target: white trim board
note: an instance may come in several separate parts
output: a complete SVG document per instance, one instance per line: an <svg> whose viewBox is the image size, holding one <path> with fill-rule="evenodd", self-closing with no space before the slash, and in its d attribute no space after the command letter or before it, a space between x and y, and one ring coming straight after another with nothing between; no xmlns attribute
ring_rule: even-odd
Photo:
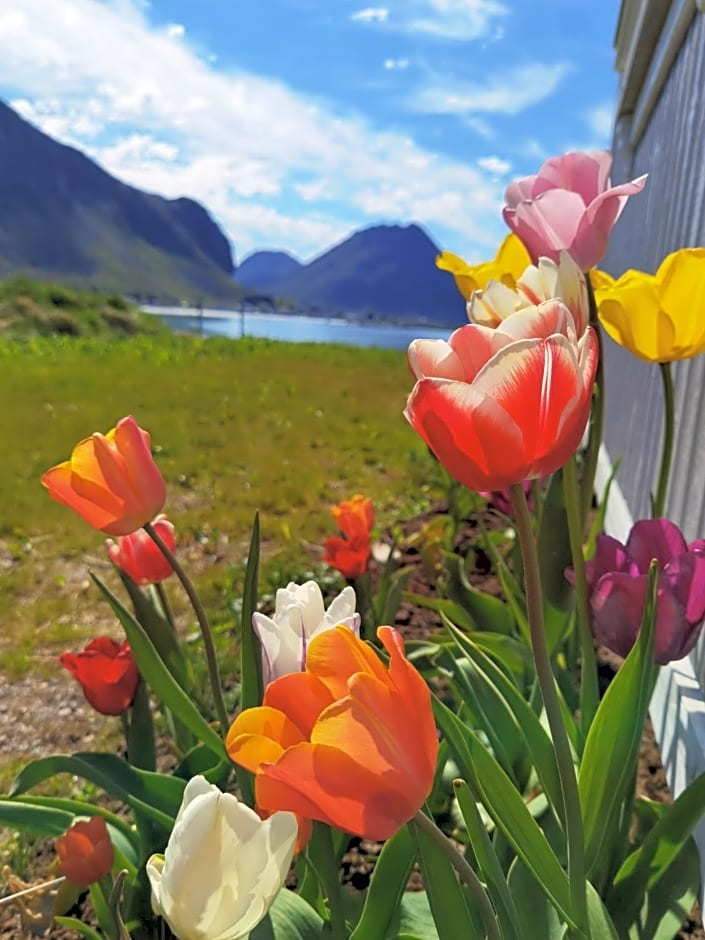
<svg viewBox="0 0 705 940"><path fill-rule="evenodd" d="M669 786L674 796L678 796L694 778L705 771L705 702L702 689L697 681L689 656L660 668L649 710L656 738L660 748ZM621 541L625 541L633 523L629 508L617 480L612 481L605 520L605 531ZM604 444L600 450L596 479L596 490L601 499L612 471L612 463ZM701 862L701 882L700 903L705 911L705 816L694 830L694 837L699 850Z"/></svg>

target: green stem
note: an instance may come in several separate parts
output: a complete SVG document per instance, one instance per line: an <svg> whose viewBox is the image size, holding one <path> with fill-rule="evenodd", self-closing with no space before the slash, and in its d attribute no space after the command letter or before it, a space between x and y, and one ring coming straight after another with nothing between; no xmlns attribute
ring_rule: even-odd
<svg viewBox="0 0 705 940"><path fill-rule="evenodd" d="M657 518L663 515L665 506L674 447L674 417L675 413L674 396L674 388L670 362L659 363L662 378L664 402L664 428L661 461L656 494L652 506L652 517Z"/></svg>
<svg viewBox="0 0 705 940"><path fill-rule="evenodd" d="M521 484L515 484L510 487L516 524L524 565L528 621L535 667L556 756L563 800L567 847L568 872L571 900L571 913L583 936L589 936L588 929L583 828L577 781L569 741L563 721L544 630L543 604L538 556L526 499Z"/></svg>
<svg viewBox="0 0 705 940"><path fill-rule="evenodd" d="M486 931L487 940L501 940L502 936L494 909L481 882L465 858L457 850L452 843L424 813L419 811L410 822L415 825L437 844L454 867L460 879L466 886L475 904Z"/></svg>
<svg viewBox="0 0 705 940"><path fill-rule="evenodd" d="M580 712L583 731L587 733L598 707L599 697L597 667L593 634L590 625L588 598L582 543L583 529L580 516L580 503L576 469L576 459L574 455L563 468L563 482L576 592L576 610L577 628L580 644L581 658Z"/></svg>
<svg viewBox="0 0 705 940"><path fill-rule="evenodd" d="M319 822L314 822L312 837L309 844L309 851L314 855L314 867L320 879L327 898L330 915L330 931L329 936L334 940L347 940L348 934L340 882L339 877L340 865L333 846L331 827Z"/></svg>
<svg viewBox="0 0 705 940"><path fill-rule="evenodd" d="M171 627L175 635L177 632L173 612L164 587L163 582L157 582L154 586L165 618Z"/></svg>
<svg viewBox="0 0 705 940"><path fill-rule="evenodd" d="M585 274L586 279L590 314L589 318L591 326L595 329L598 343L598 361L594 389L594 395L589 422L589 439L585 454L582 483L581 520L584 529L591 506L595 482L599 452L602 442L604 425L605 387L604 353L602 336L598 320L596 300L589 274Z"/></svg>
<svg viewBox="0 0 705 940"><path fill-rule="evenodd" d="M230 723L225 703L218 669L217 658L212 633L205 610L192 583L174 554L164 542L156 531L151 523L145 523L144 528L170 564L182 585L191 603L197 618L203 640L208 672L217 715L223 736L227 733Z"/></svg>
<svg viewBox="0 0 705 940"><path fill-rule="evenodd" d="M376 638L377 617L374 602L371 591L369 571L365 571L363 574L353 580L357 601L357 608L361 615L361 639L371 642L374 642Z"/></svg>

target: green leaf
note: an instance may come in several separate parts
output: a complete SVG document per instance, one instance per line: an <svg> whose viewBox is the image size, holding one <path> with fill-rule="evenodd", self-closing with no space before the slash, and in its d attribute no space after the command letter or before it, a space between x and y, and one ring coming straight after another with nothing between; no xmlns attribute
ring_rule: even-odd
<svg viewBox="0 0 705 940"><path fill-rule="evenodd" d="M431 700L436 722L448 741L462 774L481 803L514 850L527 866L552 903L569 923L573 923L570 914L570 893L567 875L520 795L499 765L476 735L460 721L452 711L435 697Z"/></svg>
<svg viewBox="0 0 705 940"><path fill-rule="evenodd" d="M467 637L451 624L446 623L446 627L462 653L472 660L476 667L476 680L486 685L490 697L489 714L493 717L505 711L511 714L523 736L524 748L530 755L544 791L560 819L562 818L562 800L560 784L554 749L550 738L539 718L516 687L494 663L476 644L476 635Z"/></svg>
<svg viewBox="0 0 705 940"><path fill-rule="evenodd" d="M18 795L59 773L75 774L96 784L106 792L170 830L180 806L186 782L180 778L136 769L117 756L103 753L78 753L74 755L54 755L31 762L18 775L12 785L10 795Z"/></svg>
<svg viewBox="0 0 705 940"><path fill-rule="evenodd" d="M688 839L674 862L660 879L655 886L647 891L642 908L636 921L631 927L628 934L629 940L642 940L646 937L655 940L670 940L677 935L680 928L697 899L700 889L700 855L693 839Z"/></svg>
<svg viewBox="0 0 705 940"><path fill-rule="evenodd" d="M94 573L90 573L92 578L108 602L123 627L142 676L157 696L172 713L221 759L227 759L223 742L219 736L203 717L190 697L180 686L159 655L144 629L132 615Z"/></svg>
<svg viewBox="0 0 705 940"><path fill-rule="evenodd" d="M564 927L555 908L541 890L537 882L521 859L515 858L508 872L508 886L519 916L526 927L525 940L561 940L564 933Z"/></svg>
<svg viewBox="0 0 705 940"><path fill-rule="evenodd" d="M95 930L83 922L75 918L71 917L55 916L54 921L59 925L74 930L83 937L89 940L104 940L103 936Z"/></svg>
<svg viewBox="0 0 705 940"><path fill-rule="evenodd" d="M399 904L403 896L416 855L416 843L409 828L405 825L390 839L385 842L375 865L369 887L367 891L361 917L349 940L386 940L388 929L396 916Z"/></svg>
<svg viewBox="0 0 705 940"><path fill-rule="evenodd" d="M616 930L612 920L600 896L591 883L587 882L587 899L588 919L590 940L621 940ZM654 935L647 933L640 936L647 937L651 940L655 940ZM566 937L571 936L566 931Z"/></svg>
<svg viewBox="0 0 705 940"><path fill-rule="evenodd" d="M442 613L451 621L471 633L475 628L474 623L472 619L462 606L451 600L440 598L433 598L412 592L404 591L403 598L420 607Z"/></svg>
<svg viewBox="0 0 705 940"><path fill-rule="evenodd" d="M470 711L473 716L473 724L486 735L496 759L515 785L523 789L528 772L528 754L518 725L510 711L499 703L498 697L483 679L474 663L465 656L459 657L444 651L435 660L444 670L451 684L454 693Z"/></svg>
<svg viewBox="0 0 705 940"><path fill-rule="evenodd" d="M614 878L613 886L607 898L608 905L618 926L624 931L638 918L644 896L650 895L649 916L655 909L665 911L671 904L668 893L662 885L663 878L675 868L681 877L685 872L681 856L688 844L692 831L705 812L705 774L700 774L679 796L670 806L659 807L658 813L660 817L650 830L639 847L627 857Z"/></svg>
<svg viewBox="0 0 705 940"><path fill-rule="evenodd" d="M2 797L0 801L0 826L5 827L43 837L56 837L65 833L68 828L74 823L74 813L59 808L39 806Z"/></svg>
<svg viewBox="0 0 705 940"><path fill-rule="evenodd" d="M614 840L619 837L619 820L624 800L632 798L632 787L642 733L652 690L654 670L654 629L656 594L658 583L657 565L653 564L649 576L649 586L639 637L602 699L588 733L579 770L578 785L584 825L586 868L589 879L605 869L611 856Z"/></svg>
<svg viewBox="0 0 705 940"><path fill-rule="evenodd" d="M477 862L478 874L487 885L488 892L498 916L506 940L518 940L523 936L521 922L507 884L505 876L481 818L474 799L467 784L461 780L455 780L454 785L455 794L466 828L469 841Z"/></svg>
<svg viewBox="0 0 705 940"><path fill-rule="evenodd" d="M429 903L427 891L404 892L399 908L398 931L394 936L399 940L439 940L439 935L435 925Z"/></svg>
<svg viewBox="0 0 705 940"><path fill-rule="evenodd" d="M117 570L133 604L136 619L143 628L163 661L181 687L187 690L190 686L187 663L182 646L177 635L168 620L157 607L151 595L147 595L119 566Z"/></svg>
<svg viewBox="0 0 705 940"><path fill-rule="evenodd" d="M421 870L431 912L440 937L449 938L461 935L469 940L480 940L486 935L480 919L475 913L469 896L459 882L453 866L440 847L417 825L412 825L411 830L416 841Z"/></svg>
<svg viewBox="0 0 705 940"><path fill-rule="evenodd" d="M249 940L312 940L324 936L324 921L316 911L293 891L282 889L279 893L267 916L249 933Z"/></svg>
<svg viewBox="0 0 705 940"><path fill-rule="evenodd" d="M377 615L377 621L381 624L393 623L396 618L405 588L414 570L413 566L406 566L388 574L389 565L393 563L393 557L395 545L392 545L388 562L382 579L373 599L373 605ZM382 599L384 603L380 606Z"/></svg>
<svg viewBox="0 0 705 940"><path fill-rule="evenodd" d="M260 533L259 514L255 513L245 573L241 619L240 640L241 664L241 709L256 707L261 704L263 696L263 686L261 652L260 644L252 625L252 617L257 605L257 588L260 546Z"/></svg>
<svg viewBox="0 0 705 940"><path fill-rule="evenodd" d="M539 531L537 535L537 549L539 560L544 601L563 613L571 609L573 602L573 590L563 573L572 560L563 483L563 473L559 470L553 475L545 493ZM552 635L548 637L550 650L554 649L558 638Z"/></svg>
<svg viewBox="0 0 705 940"><path fill-rule="evenodd" d="M474 588L468 581L464 569L464 560L459 554L444 552L443 557L447 580L445 590L449 598L464 608L473 621L475 629L487 632L494 632L511 636L515 634L516 628L514 617L510 608L500 599Z"/></svg>

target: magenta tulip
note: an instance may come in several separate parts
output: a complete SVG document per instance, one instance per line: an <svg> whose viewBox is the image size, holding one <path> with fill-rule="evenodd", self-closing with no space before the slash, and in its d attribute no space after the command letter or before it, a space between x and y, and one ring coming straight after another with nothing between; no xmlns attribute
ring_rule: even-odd
<svg viewBox="0 0 705 940"><path fill-rule="evenodd" d="M542 255L558 262L561 249L567 250L582 270L587 271L598 263L606 252L609 235L623 208L628 197L641 191L646 181L645 175L627 183L612 187L609 179L612 157L608 151L589 153L570 153L551 158L544 163L537 174L512 182L506 190L503 214L506 223L522 241L535 262Z"/></svg>
<svg viewBox="0 0 705 940"><path fill-rule="evenodd" d="M593 631L598 642L622 656L627 655L637 639L645 602L650 562L654 558L660 565L657 602L655 650L655 662L660 665L682 658L694 647L705 619L705 541L700 540L687 544L678 527L667 519L640 520L632 528L626 546L608 535L600 534L597 539L595 557L585 564ZM569 568L567 576L573 582L573 574Z"/></svg>

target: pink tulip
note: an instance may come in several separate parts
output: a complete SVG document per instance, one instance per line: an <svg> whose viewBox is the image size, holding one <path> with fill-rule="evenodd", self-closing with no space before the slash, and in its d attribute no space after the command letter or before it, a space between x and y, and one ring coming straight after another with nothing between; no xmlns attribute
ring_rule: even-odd
<svg viewBox="0 0 705 940"><path fill-rule="evenodd" d="M537 174L512 182L506 189L503 216L508 225L523 242L535 262L542 255L558 261L561 249L567 250L582 270L587 271L598 263L606 252L609 235L623 208L628 197L641 191L646 181L646 175L612 188L609 178L612 156L608 151L589 153L570 153L551 158L544 163Z"/></svg>
<svg viewBox="0 0 705 940"><path fill-rule="evenodd" d="M660 665L682 658L694 647L705 619L705 542L700 540L687 544L678 527L667 519L640 520L633 526L625 546L610 536L600 534L597 539L595 556L585 564L593 629L597 641L622 656L629 653L638 636L645 600L650 562L655 558L660 567L657 601L655 651L655 662ZM572 569L566 572L569 580L574 583Z"/></svg>
<svg viewBox="0 0 705 940"><path fill-rule="evenodd" d="M589 327L578 341L573 318L563 303L552 299L536 306L529 306L507 318L496 330L473 323L455 331L448 342L437 340L415 340L408 350L408 362L417 382L408 400L405 415L448 472L460 483L476 491L499 490L529 478L545 476L562 466L578 447L589 413L598 352L595 332Z"/></svg>

